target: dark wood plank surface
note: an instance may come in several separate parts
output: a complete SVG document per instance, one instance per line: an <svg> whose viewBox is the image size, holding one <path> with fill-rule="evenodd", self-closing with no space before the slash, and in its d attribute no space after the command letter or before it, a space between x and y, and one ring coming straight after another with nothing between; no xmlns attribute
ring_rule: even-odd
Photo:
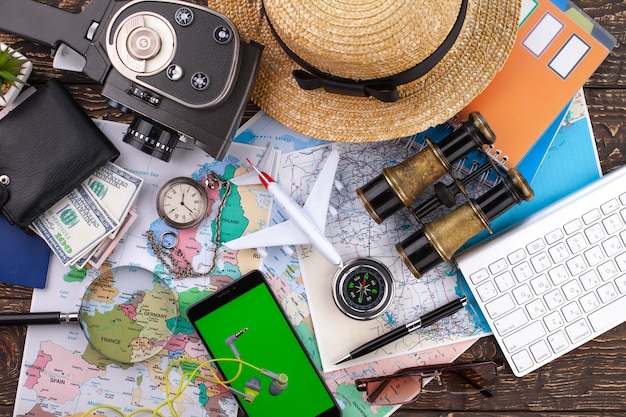
<svg viewBox="0 0 626 417"><path fill-rule="evenodd" d="M626 324L622 324L599 337L523 378L517 378L509 371L505 370L494 390L494 397L490 399L477 395L424 394L418 402L404 406L393 415L398 417L423 416L555 416L626 416ZM605 173L625 164L626 160L626 32L626 1L574 0L576 4L613 34L618 39L618 45L584 87L602 169ZM0 41L22 47L24 52L34 63L34 70L29 82L37 87L52 77L59 78L92 117L128 122L129 118L111 108L99 94L101 87L82 75L52 69L50 49L9 35L0 33ZM0 327L0 417L12 416L26 327ZM23 287L0 284L0 311L28 311L32 290ZM493 337L484 337L462 356L462 360L485 359L500 355ZM49 3L77 11L85 0L45 0ZM249 116L257 109L252 104L248 110Z"/></svg>

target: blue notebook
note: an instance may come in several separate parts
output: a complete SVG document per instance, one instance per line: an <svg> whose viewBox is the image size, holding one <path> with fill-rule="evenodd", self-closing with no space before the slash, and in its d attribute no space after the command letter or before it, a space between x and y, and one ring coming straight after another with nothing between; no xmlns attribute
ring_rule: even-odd
<svg viewBox="0 0 626 417"><path fill-rule="evenodd" d="M35 235L28 235L18 227L9 223L3 216L0 216L0 282L34 288L44 288L46 283L47 274L50 257L50 250L46 243L39 237Z"/></svg>
<svg viewBox="0 0 626 417"><path fill-rule="evenodd" d="M491 225L494 234L502 231L522 220L533 213L593 181L602 175L597 153L593 132L582 88L573 99L565 119L551 143L543 161L529 183L534 192L534 198L510 209L494 220ZM467 242L463 249L467 248L491 236L486 232L482 232ZM544 147L539 141L536 146ZM530 173L524 173L525 177Z"/></svg>

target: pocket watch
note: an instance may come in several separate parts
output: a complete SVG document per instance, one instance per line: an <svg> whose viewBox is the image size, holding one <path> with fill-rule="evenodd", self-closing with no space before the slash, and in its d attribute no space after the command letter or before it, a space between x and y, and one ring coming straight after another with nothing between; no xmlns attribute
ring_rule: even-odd
<svg viewBox="0 0 626 417"><path fill-rule="evenodd" d="M167 225L177 229L183 229L190 228L197 225L205 219L208 215L209 203L206 188L196 181L188 177L175 177L166 182L159 190L157 198L157 212L159 216ZM212 173L207 176L207 186L211 187L214 181L220 182L218 177Z"/></svg>
<svg viewBox="0 0 626 417"><path fill-rule="evenodd" d="M358 258L350 261L341 269L337 272L333 280L333 297L337 306L345 315L358 320L367 320L375 318L383 314L392 302L394 293L394 285L391 272L383 263L371 258Z"/></svg>

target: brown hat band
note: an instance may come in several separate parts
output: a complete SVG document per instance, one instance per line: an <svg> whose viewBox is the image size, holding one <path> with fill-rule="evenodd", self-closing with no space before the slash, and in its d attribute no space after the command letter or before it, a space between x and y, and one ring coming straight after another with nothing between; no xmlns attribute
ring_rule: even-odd
<svg viewBox="0 0 626 417"><path fill-rule="evenodd" d="M264 14L273 35L283 50L292 60L303 68L292 71L293 76L302 90L314 90L322 87L326 92L350 96L367 97L373 97L383 102L394 102L399 99L398 86L409 83L418 79L430 71L445 55L455 43L463 25L469 0L462 0L460 11L452 28L444 40L432 54L411 68L391 76L382 78L359 81L347 78L337 77L319 70L301 58L284 43L272 25L266 12Z"/></svg>

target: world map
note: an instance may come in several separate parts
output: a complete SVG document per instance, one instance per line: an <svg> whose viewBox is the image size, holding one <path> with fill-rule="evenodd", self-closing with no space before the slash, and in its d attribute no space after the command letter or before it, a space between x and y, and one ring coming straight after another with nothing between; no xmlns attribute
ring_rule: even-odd
<svg viewBox="0 0 626 417"><path fill-rule="evenodd" d="M127 265L144 268L159 275L177 295L180 313L174 333L160 352L145 361L133 364L118 363L107 358L91 347L77 325L30 326L27 335L15 409L15 416L70 416L93 415L103 407L112 406L127 414L143 408L152 410L163 405L167 397L176 394L182 373L193 369L195 362L208 359L207 352L186 316L186 308L252 269L263 269L306 348L321 370L322 366L299 258L281 248L267 248L267 256L262 259L256 250L232 251L220 248L215 271L209 276L183 278L172 276L158 260L147 242L146 233L150 229L157 237L167 231L176 233L185 258L197 272L207 271L212 267L216 227L221 227L222 242L281 220L281 214L271 207L271 197L260 187L234 187L226 202L219 226L216 221L217 208L222 201L223 190L209 191L211 208L208 218L196 227L179 231L168 228L156 214L155 200L159 187L170 178L185 175L201 181L211 170L225 180L244 172L241 162L248 158L258 161L268 143L276 144L285 154L324 144L323 142L291 132L261 113L241 130L224 160L216 161L190 144L179 145L169 164L150 157L121 142L126 126L113 123L101 123L100 127L123 152L116 163L145 179L137 204L138 218L100 270L77 270L64 267L53 258L50 264L46 289L33 291L32 311L77 311L86 288L99 274L117 266ZM436 346L410 354L370 362L357 367L324 373L325 378L347 417L387 415L397 408L371 406L354 387L353 378L376 375L416 364L452 361L474 341L469 341L441 348ZM177 413L186 416L237 416L237 405L232 395L213 383L197 380L181 393L172 404ZM170 372L168 366L179 365Z"/></svg>

